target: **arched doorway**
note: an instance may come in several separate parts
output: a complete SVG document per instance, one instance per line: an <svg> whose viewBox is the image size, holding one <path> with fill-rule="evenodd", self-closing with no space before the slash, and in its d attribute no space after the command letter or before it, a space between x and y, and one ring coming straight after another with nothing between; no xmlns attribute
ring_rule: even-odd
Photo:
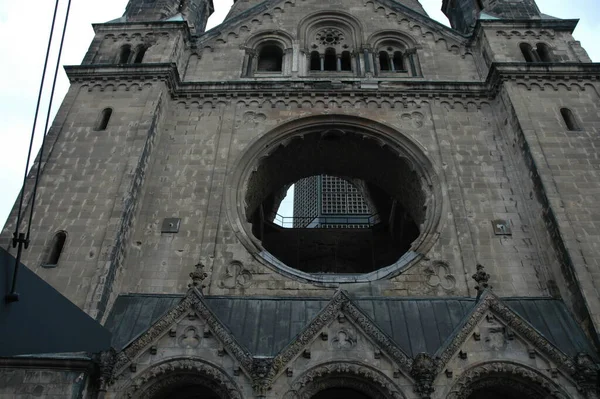
<svg viewBox="0 0 600 399"><path fill-rule="evenodd" d="M472 368L463 373L446 398L451 399L555 399L568 397L557 384L539 372L526 366L510 362L490 362Z"/></svg>
<svg viewBox="0 0 600 399"><path fill-rule="evenodd" d="M311 399L372 399L367 395L357 390L346 388L330 388L322 391L313 396Z"/></svg>
<svg viewBox="0 0 600 399"><path fill-rule="evenodd" d="M118 398L149 399L243 399L240 390L235 382L221 369L207 362L197 359L174 359L156 365L145 370L139 375L128 383L124 389L118 389L122 394Z"/></svg>
<svg viewBox="0 0 600 399"><path fill-rule="evenodd" d="M190 374L180 374L173 376L169 376L157 381L145 394L148 399L169 399L173 398L182 399L229 399L227 393L219 386L203 377Z"/></svg>
<svg viewBox="0 0 600 399"><path fill-rule="evenodd" d="M388 377L379 371L362 363L350 362L334 362L322 364L307 371L297 378L292 384L292 389L285 394L284 399L390 399L405 398L403 394Z"/></svg>

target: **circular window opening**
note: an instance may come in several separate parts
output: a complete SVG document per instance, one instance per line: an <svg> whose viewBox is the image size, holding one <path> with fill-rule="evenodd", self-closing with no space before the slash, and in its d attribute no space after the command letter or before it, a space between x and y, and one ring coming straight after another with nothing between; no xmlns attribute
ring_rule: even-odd
<svg viewBox="0 0 600 399"><path fill-rule="evenodd" d="M358 274L372 272L392 264L408 251L412 243L419 235L419 229L402 205L392 196L376 185L360 179L327 175L317 175L297 180L293 186L293 194L288 194L283 204L279 204L283 188L266 199L253 219L253 234L262 241L264 248L288 266L306 273L316 273Z"/></svg>
<svg viewBox="0 0 600 399"><path fill-rule="evenodd" d="M230 214L240 227L238 234L247 247L265 263L289 275L317 282L347 282L370 281L387 277L420 259L436 239L441 212L441 190L431 163L419 147L398 132L378 123L354 117L330 115L291 122L262 137L245 153L236 170L231 187L237 187L228 209L237 209L237 216ZM294 184L294 211L282 222L276 212L288 188Z"/></svg>

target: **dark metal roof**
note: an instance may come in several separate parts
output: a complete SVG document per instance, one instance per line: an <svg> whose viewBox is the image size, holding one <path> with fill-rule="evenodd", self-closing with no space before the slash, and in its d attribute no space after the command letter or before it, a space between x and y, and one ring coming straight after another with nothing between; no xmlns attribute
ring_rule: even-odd
<svg viewBox="0 0 600 399"><path fill-rule="evenodd" d="M329 302L330 298L309 298L203 297L204 302L231 332L239 344L245 347L252 354L258 356L274 356L292 342ZM359 298L351 300L411 358L422 351L433 355L456 334L468 317L476 304L476 300L469 298ZM501 300L529 323L552 343L570 357L582 351L596 357L595 351L580 327L560 300L535 298L506 298ZM177 295L140 295L131 294L118 296L105 326L113 335L112 346L118 351L138 337L184 297Z"/></svg>
<svg viewBox="0 0 600 399"><path fill-rule="evenodd" d="M430 299L378 298L376 299L361 299L353 301L410 357L414 357L418 353L425 352L433 355L437 350L452 334L456 328L469 313L476 301L470 299Z"/></svg>
<svg viewBox="0 0 600 399"><path fill-rule="evenodd" d="M137 294L133 295L120 295L115 302L105 325L108 330L112 332L112 345L116 350L120 350L133 340L142 334L168 311L182 300L183 296L179 295L152 295Z"/></svg>
<svg viewBox="0 0 600 399"><path fill-rule="evenodd" d="M563 302L555 299L545 299L535 298L531 299L523 298L509 298L502 301L527 321L547 339L566 354L573 357L577 354L581 352L587 353L597 359L596 351L592 347L583 330L570 314Z"/></svg>
<svg viewBox="0 0 600 399"><path fill-rule="evenodd" d="M17 283L18 301L9 303L5 301L13 276L15 258L4 249L0 247L0 357L8 357L20 355L32 355L80 352L97 353L110 348L111 340L109 331L79 308L24 265L20 263Z"/></svg>
<svg viewBox="0 0 600 399"><path fill-rule="evenodd" d="M242 298L206 297L206 302L216 315L229 329L241 345L245 346L252 354L262 356L272 356L277 354L303 330L330 301L329 299L275 298Z"/></svg>

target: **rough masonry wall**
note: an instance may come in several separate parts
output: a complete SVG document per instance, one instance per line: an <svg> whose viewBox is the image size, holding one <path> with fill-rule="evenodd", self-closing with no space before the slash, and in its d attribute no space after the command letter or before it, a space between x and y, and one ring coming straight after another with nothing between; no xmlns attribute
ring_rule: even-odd
<svg viewBox="0 0 600 399"><path fill-rule="evenodd" d="M428 259L391 280L343 286L353 292L368 295L470 295L471 277L478 262L484 264L490 272L495 290L500 296L547 295L547 278L536 237L540 232L531 227L540 215L530 215L522 205L524 198L515 167L506 152L510 145L504 141L498 129L502 122L497 120L491 104L433 101L406 104L383 101L379 108L374 101L366 104L362 101L345 102L319 97L302 100L272 99L260 107L258 101L242 100L178 101L169 112L147 183L147 192L133 239L134 245L126 264L122 292L179 293L187 289L188 275L198 261L203 261L211 275L207 293L245 295L293 295L295 291L307 295L330 295L334 287L327 288L284 277L274 269L260 264L240 242L226 213L225 194L236 187L226 187L226 179L249 146L263 134L289 120L332 112L369 118L392 126L419 143L440 171L444 187L446 206L438 240L426 255ZM182 221L179 234L161 234L160 225L165 217L179 217ZM492 227L493 219L507 219L513 232L512 236L495 236Z"/></svg>
<svg viewBox="0 0 600 399"><path fill-rule="evenodd" d="M511 28L505 25L494 26L491 24L486 24L483 40L487 43L491 60L495 62L526 62L522 53L519 47L521 43L528 43L535 49L538 43L546 44L550 49L552 60L554 62L591 62L591 60L585 51L569 32L552 29L533 29L522 26Z"/></svg>
<svg viewBox="0 0 600 399"><path fill-rule="evenodd" d="M597 85L566 82L540 85L536 83L525 82L509 86L508 94L520 122L523 137L520 141L526 141L542 185L544 196L536 198L542 205L542 214L560 263L551 262L555 278L560 279L560 293L585 325L591 328L589 316L597 327L600 321L599 287L600 283L600 248L598 232L600 220L600 209L597 201L600 190L600 180L598 174L600 167L596 149L600 145L597 127L600 121L598 102L599 91ZM572 110L581 128L579 131L569 131L560 113L560 107L567 107ZM583 301L588 308L586 312Z"/></svg>
<svg viewBox="0 0 600 399"><path fill-rule="evenodd" d="M77 371L26 368L0 368L0 398L38 398L57 399L78 398L82 397L88 377L85 373Z"/></svg>
<svg viewBox="0 0 600 399"><path fill-rule="evenodd" d="M185 77L186 81L216 81L241 78L244 67L244 55L248 40L253 36L274 30L285 32L293 38L292 65L293 76L308 76L308 55L305 51L310 51L310 44L304 44L304 32L300 32L299 24L305 17L318 12L339 9L360 21L359 41L348 51L355 51L360 56L362 65L361 76L365 76L363 46L371 46L370 37L376 32L386 30L397 30L412 38L418 44L417 53L424 78L430 80L455 80L464 81L481 80L486 77L479 76L472 56L465 46L466 40L457 35L453 38L449 37L446 30L432 21L429 26L419 23L400 13L371 1L357 0L348 0L324 3L312 0L293 3L287 2L274 9L270 9L246 21L216 30L198 43L198 53L191 55L190 62ZM335 73L324 77L328 80L335 79ZM340 78L350 76L347 74L340 74ZM444 37L442 31L446 32Z"/></svg>
<svg viewBox="0 0 600 399"><path fill-rule="evenodd" d="M129 158L136 158L136 128L144 123L144 118L152 119L152 114L145 114L147 104L157 101L159 93L148 85L142 91L138 85L98 86L91 88L87 85L73 84L49 134L44 159L47 159L40 178L33 221L30 248L23 252L22 262L79 307L86 308L89 303L88 296L95 292L101 277L97 275L111 259L126 197L125 189L131 176L128 166ZM54 234L63 229L68 235L57 268L43 268ZM102 131L95 130L101 111L110 106L113 112L106 130ZM17 213L14 209L2 233L3 242L8 242L14 228ZM34 174L30 173L26 204L31 192Z"/></svg>

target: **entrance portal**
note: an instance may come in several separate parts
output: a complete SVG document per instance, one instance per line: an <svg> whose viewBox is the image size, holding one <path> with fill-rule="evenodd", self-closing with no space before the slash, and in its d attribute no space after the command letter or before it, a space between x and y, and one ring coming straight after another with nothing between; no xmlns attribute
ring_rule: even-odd
<svg viewBox="0 0 600 399"><path fill-rule="evenodd" d="M353 389L343 388L330 388L322 391L313 396L311 399L371 399L370 397L363 393Z"/></svg>

